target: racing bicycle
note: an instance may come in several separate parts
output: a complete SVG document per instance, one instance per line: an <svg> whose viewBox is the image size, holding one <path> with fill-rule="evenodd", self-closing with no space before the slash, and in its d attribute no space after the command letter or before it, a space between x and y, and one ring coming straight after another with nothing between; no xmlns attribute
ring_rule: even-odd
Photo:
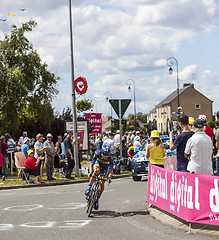
<svg viewBox="0 0 219 240"><path fill-rule="evenodd" d="M106 181L106 177L102 176L99 175L96 179L92 186L91 190L88 196L86 197L87 201L87 208L86 212L88 213L88 217L90 217L91 214L94 207L95 203L97 199L98 191L101 179L102 181Z"/></svg>

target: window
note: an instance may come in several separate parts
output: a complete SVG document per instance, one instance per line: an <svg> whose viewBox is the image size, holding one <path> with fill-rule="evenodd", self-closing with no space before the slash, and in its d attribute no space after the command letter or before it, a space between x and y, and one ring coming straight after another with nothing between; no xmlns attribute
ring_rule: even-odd
<svg viewBox="0 0 219 240"><path fill-rule="evenodd" d="M201 104L195 104L195 108L196 110L200 110L201 108Z"/></svg>

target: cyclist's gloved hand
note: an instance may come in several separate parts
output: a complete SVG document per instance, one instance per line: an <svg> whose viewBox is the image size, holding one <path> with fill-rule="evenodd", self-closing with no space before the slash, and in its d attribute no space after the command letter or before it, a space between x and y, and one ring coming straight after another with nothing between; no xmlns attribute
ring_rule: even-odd
<svg viewBox="0 0 219 240"><path fill-rule="evenodd" d="M107 180L109 183L110 184L112 182L111 178L108 178Z"/></svg>
<svg viewBox="0 0 219 240"><path fill-rule="evenodd" d="M90 172L89 176L90 174L90 178L91 176L92 178L93 172Z"/></svg>

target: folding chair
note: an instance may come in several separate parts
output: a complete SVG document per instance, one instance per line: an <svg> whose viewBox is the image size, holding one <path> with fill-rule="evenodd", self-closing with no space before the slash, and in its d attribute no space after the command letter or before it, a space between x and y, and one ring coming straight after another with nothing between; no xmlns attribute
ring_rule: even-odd
<svg viewBox="0 0 219 240"><path fill-rule="evenodd" d="M16 152L15 155L15 166L17 167L18 171L17 181L19 177L20 176L24 175L27 183L28 183L28 181L26 173L24 171L25 167L24 166L26 159L26 158L23 152Z"/></svg>

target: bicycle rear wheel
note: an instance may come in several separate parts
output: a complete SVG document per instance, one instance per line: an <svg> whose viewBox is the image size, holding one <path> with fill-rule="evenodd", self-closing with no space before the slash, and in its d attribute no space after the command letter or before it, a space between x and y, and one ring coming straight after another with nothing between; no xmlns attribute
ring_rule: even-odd
<svg viewBox="0 0 219 240"><path fill-rule="evenodd" d="M99 185L99 181L96 181L93 185L91 190L91 194L88 200L87 210L88 216L88 218L91 214L97 198L98 189Z"/></svg>

